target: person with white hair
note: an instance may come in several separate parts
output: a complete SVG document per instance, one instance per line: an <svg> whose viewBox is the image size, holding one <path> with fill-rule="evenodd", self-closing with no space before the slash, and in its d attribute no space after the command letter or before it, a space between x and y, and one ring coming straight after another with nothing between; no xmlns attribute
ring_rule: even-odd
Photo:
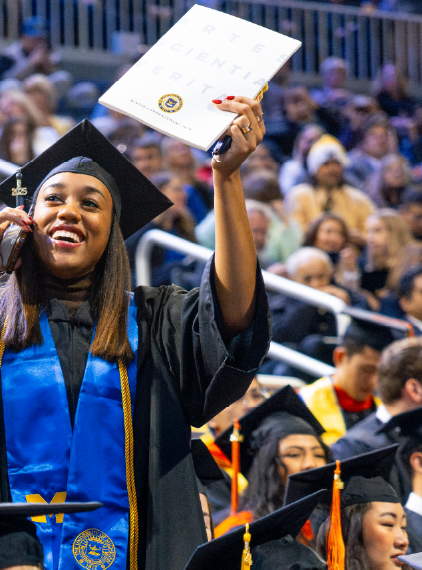
<svg viewBox="0 0 422 570"><path fill-rule="evenodd" d="M332 364L334 343L326 341L331 337L337 337L337 330L335 318L331 313L323 311L304 302L279 294L269 294L269 302L272 318L273 340L322 361ZM332 283L332 279L334 267L327 253L315 247L303 247L290 255L285 264L285 271L288 278L303 285L337 296L347 304L366 309L368 308L366 300L362 295L339 287ZM287 375L294 375L309 381L308 376L271 362L265 365L264 372L270 372Z"/></svg>
<svg viewBox="0 0 422 570"><path fill-rule="evenodd" d="M343 300L347 305L356 304L357 299L354 297L352 302L351 294L346 289L336 286L332 282L334 266L328 254L324 251L315 247L303 247L298 250L287 259L285 266L286 272L289 278L297 282L322 291L338 297Z"/></svg>
<svg viewBox="0 0 422 570"><path fill-rule="evenodd" d="M307 159L307 168L311 178L309 182L297 185L290 192L286 198L286 209L290 216L297 221L305 232L311 222L325 212L333 212L339 215L344 219L351 231L351 237L358 243L362 243L365 233L366 218L375 211L375 205L363 192L345 183L343 176L344 169L349 162L344 148L337 139L329 135L323 135L310 149Z"/></svg>

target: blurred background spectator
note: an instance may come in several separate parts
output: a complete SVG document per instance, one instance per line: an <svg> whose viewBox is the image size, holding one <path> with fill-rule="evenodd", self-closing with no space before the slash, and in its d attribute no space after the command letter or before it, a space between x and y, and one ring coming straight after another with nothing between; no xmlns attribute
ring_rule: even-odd
<svg viewBox="0 0 422 570"><path fill-rule="evenodd" d="M298 222L303 232L307 230L309 224L325 212L334 212L343 217L349 228L351 235L355 240L360 242L364 241L366 219L375 209L374 203L358 189L346 184L344 174L345 167L350 163L342 146L335 138L325 134L311 147L307 159L307 166L309 174L309 181L292 188L286 199L287 211L290 216Z"/></svg>
<svg viewBox="0 0 422 570"><path fill-rule="evenodd" d="M9 64L2 74L2 79L12 78L22 80L34 73L40 73L48 75L57 70L60 59L59 54L51 52L49 41L49 26L47 20L39 16L34 16L23 20L21 28L20 39L9 46L3 53L10 60Z"/></svg>

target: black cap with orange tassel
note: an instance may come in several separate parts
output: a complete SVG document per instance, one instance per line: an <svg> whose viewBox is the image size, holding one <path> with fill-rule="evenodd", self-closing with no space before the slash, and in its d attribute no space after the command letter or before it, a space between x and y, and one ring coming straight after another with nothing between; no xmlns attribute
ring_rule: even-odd
<svg viewBox="0 0 422 570"><path fill-rule="evenodd" d="M284 505L291 504L305 496L324 488L332 488L325 492L320 503L310 518L313 532L317 536L319 528L329 517L329 531L326 543L329 570L344 570L344 546L341 528L341 508L361 503L377 501L384 502L399 502L398 496L394 488L388 483L393 466L398 444L343 460L341 464L341 480L339 462L308 470L289 476L284 499Z"/></svg>

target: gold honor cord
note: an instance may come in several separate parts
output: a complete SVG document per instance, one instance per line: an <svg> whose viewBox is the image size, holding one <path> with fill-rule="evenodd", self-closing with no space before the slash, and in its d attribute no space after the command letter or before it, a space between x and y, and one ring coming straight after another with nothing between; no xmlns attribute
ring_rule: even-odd
<svg viewBox="0 0 422 570"><path fill-rule="evenodd" d="M137 570L138 536L139 536L138 527L138 517L137 502L134 473L134 448L132 424L131 401L127 371L125 366L121 360L118 363L121 383L122 399L124 418L126 471L129 506L130 532L129 540L130 556L130 570ZM1 333L0 342L0 369L1 367L2 359L5 349L5 345L3 339L7 324L7 317Z"/></svg>
<svg viewBox="0 0 422 570"><path fill-rule="evenodd" d="M126 367L120 359L118 363L121 383L122 399L124 417L126 473L129 504L130 531L129 542L130 570L137 570L138 538L139 540L137 499L136 494L134 471L134 445L132 424L131 401L127 371Z"/></svg>
<svg viewBox="0 0 422 570"><path fill-rule="evenodd" d="M7 323L8 317L6 317L2 330L0 340L0 367L1 369L1 365L3 356L5 349L5 345L3 341L3 337L7 326Z"/></svg>

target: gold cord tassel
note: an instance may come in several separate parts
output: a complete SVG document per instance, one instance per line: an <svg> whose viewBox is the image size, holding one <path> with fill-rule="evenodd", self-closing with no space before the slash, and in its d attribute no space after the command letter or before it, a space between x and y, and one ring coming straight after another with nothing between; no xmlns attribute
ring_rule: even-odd
<svg viewBox="0 0 422 570"><path fill-rule="evenodd" d="M129 511L130 529L129 542L130 570L138 570L137 565L138 543L139 538L137 501L135 484L134 469L134 445L132 424L131 401L128 377L126 367L122 361L118 362L121 383L122 399L124 417L126 473L129 504Z"/></svg>
<svg viewBox="0 0 422 570"><path fill-rule="evenodd" d="M3 337L6 330L8 317L6 317L2 330L0 340L0 367L1 369L1 365L3 356L5 349L5 345L3 341Z"/></svg>
<svg viewBox="0 0 422 570"><path fill-rule="evenodd" d="M244 548L242 554L241 570L249 570L253 563L252 558L250 547L251 535L249 532L249 525L248 522L245 526L245 532L243 538L244 544Z"/></svg>

